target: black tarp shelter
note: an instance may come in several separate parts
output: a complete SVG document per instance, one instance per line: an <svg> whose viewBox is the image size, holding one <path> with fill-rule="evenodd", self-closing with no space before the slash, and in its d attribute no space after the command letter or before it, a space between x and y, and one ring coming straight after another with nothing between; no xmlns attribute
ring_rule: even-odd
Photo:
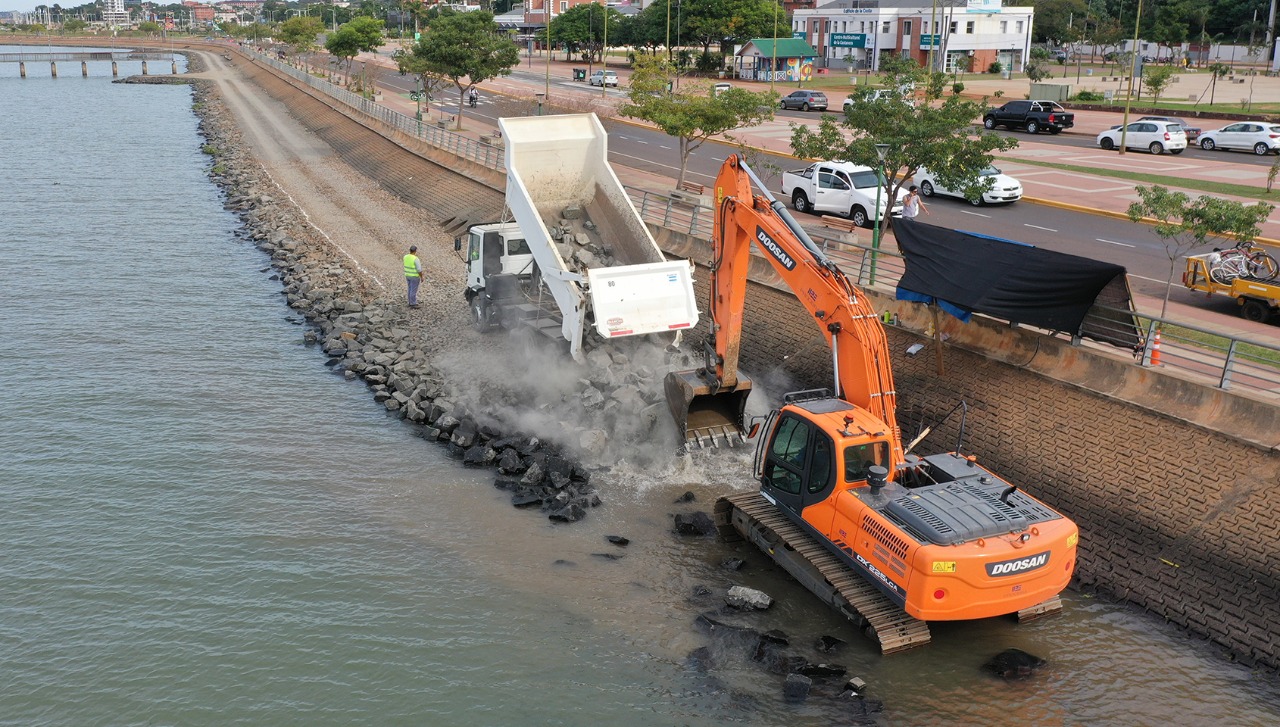
<svg viewBox="0 0 1280 727"><path fill-rule="evenodd" d="M1133 314L1125 267L1010 241L909 220L894 220L893 225L899 249L905 257L905 271L898 284L898 299L935 302L963 320L975 312L1016 323L1069 333L1127 348L1137 347L1142 340Z"/></svg>

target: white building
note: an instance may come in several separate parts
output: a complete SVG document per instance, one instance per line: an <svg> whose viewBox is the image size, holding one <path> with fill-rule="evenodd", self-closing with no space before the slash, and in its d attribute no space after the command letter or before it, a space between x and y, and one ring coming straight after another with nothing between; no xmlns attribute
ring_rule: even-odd
<svg viewBox="0 0 1280 727"><path fill-rule="evenodd" d="M934 68L950 73L961 58L969 59L969 70L984 72L996 61L1006 70L1021 71L1029 53L1034 7L1001 7L1001 0L867 0L836 0L811 10L797 10L793 15L793 35L810 43L819 53L818 66L878 70L880 58L889 55L910 57L927 66L932 49Z"/></svg>
<svg viewBox="0 0 1280 727"><path fill-rule="evenodd" d="M104 24L109 28L127 28L131 26L131 22L129 14L125 9L124 0L104 0L102 14Z"/></svg>

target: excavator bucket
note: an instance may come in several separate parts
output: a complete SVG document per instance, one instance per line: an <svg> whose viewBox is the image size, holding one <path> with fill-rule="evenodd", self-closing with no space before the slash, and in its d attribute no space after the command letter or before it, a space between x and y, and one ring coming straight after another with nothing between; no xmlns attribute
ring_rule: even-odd
<svg viewBox="0 0 1280 727"><path fill-rule="evenodd" d="M664 387L670 409L679 429L683 434L686 447L699 448L737 445L745 441L744 417L747 400L752 388L752 382L741 374L735 387L714 387L706 381L698 370L670 372L665 378Z"/></svg>

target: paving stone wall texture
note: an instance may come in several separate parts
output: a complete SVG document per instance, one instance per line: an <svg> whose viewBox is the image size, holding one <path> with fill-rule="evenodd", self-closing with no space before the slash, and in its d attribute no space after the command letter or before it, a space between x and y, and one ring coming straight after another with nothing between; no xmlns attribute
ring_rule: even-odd
<svg viewBox="0 0 1280 727"><path fill-rule="evenodd" d="M989 468L1076 520L1081 532L1075 587L1124 599L1224 646L1235 659L1272 669L1280 668L1280 619L1274 619L1280 599L1280 546L1275 515L1280 484L1280 457L1210 431L943 344L943 374L938 376L935 343L918 335L889 328L901 428L908 439L963 400L969 405L962 447ZM831 355L815 324L794 296L754 282L748 294L741 363L745 371L775 396L789 390L831 386ZM954 449L960 432L958 413L916 448L921 453ZM699 299L706 299L708 270L699 267L697 279ZM913 342L925 345L914 357L904 353Z"/></svg>

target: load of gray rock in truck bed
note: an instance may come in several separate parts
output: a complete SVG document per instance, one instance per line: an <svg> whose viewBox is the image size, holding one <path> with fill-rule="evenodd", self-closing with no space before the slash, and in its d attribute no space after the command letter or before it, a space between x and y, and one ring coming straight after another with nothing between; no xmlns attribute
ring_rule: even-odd
<svg viewBox="0 0 1280 727"><path fill-rule="evenodd" d="M577 202L564 208L556 224L548 226L548 231L562 259L567 265L584 270L593 268L608 267L619 264L612 247L602 242L596 224L587 217L585 209Z"/></svg>
<svg viewBox="0 0 1280 727"><path fill-rule="evenodd" d="M663 458L675 451L675 437L661 386L665 369L690 365L683 355L672 358L661 342L636 339L605 343L588 353L584 366L557 352L534 354L518 351L518 342L491 337L476 343L474 352L457 343L456 331L421 318L410 319L400 297L390 297L339 251L314 235L293 203L275 192L263 169L240 145L240 133L206 87L196 84L203 134L217 151L210 175L226 194L224 206L237 213L245 227L240 234L268 254L285 298L311 327L303 334L306 344L319 346L328 357L327 365L350 380L361 379L388 413L412 424L425 439L439 442L465 465L496 469L495 486L511 492L513 506L536 507L555 521L576 521L602 502L591 481L591 469L638 457L638 448L654 441ZM555 386L537 385L552 371L558 379Z"/></svg>

